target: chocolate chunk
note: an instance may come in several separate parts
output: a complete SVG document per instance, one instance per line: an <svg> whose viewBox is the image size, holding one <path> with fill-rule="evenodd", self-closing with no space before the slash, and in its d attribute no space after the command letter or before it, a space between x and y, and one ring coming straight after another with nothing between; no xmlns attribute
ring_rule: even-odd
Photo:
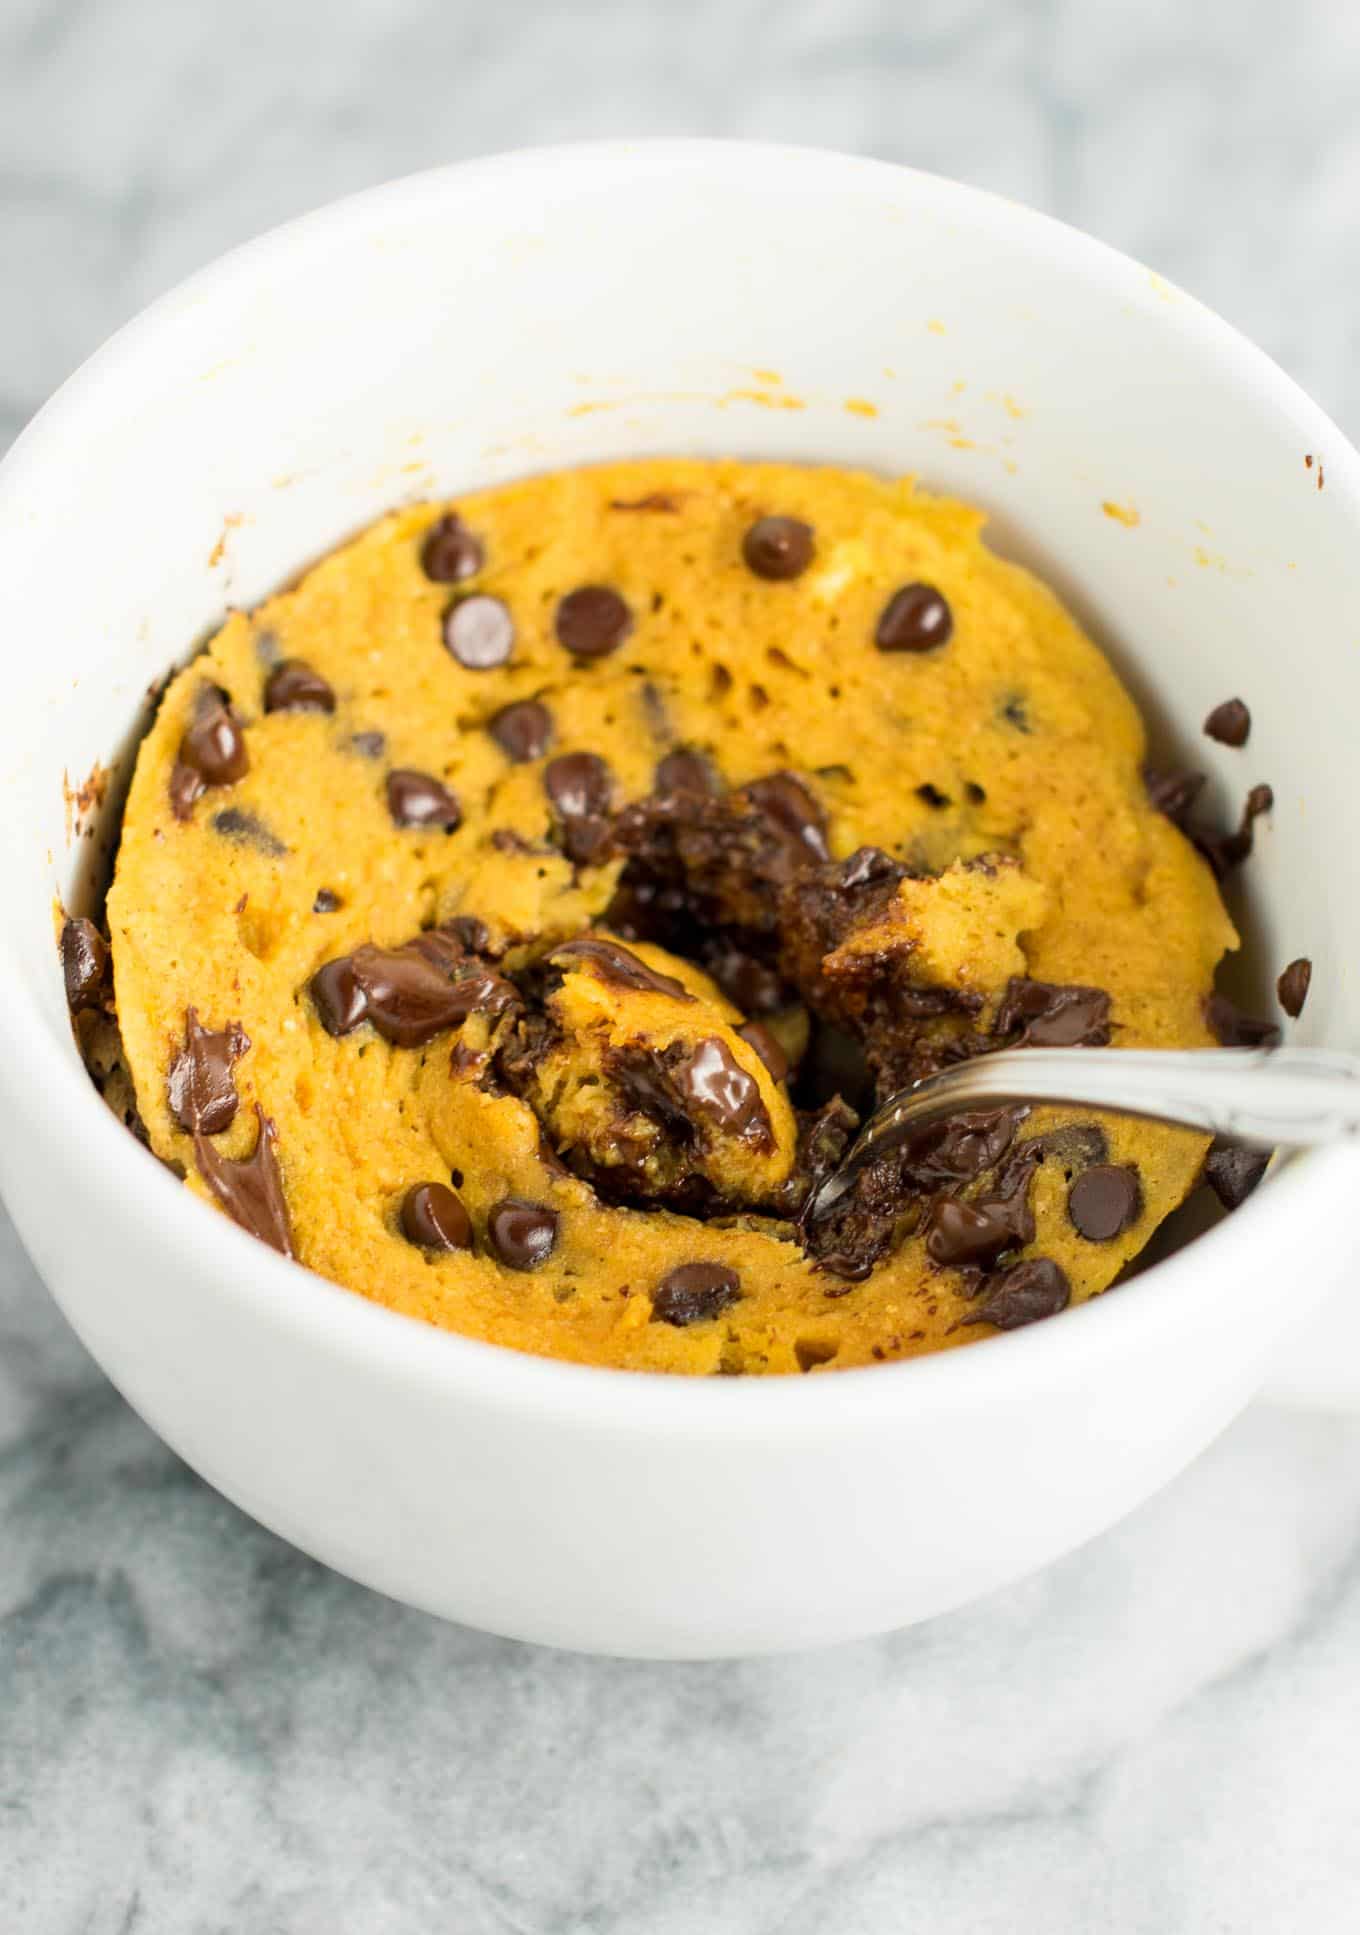
<svg viewBox="0 0 1360 1935"><path fill-rule="evenodd" d="M693 1003L695 998L678 979L650 968L638 956L618 942L603 937L587 935L559 946L548 958L554 964L580 961L590 966L598 979L617 986L639 991L664 994L686 1003Z"/></svg>
<svg viewBox="0 0 1360 1935"><path fill-rule="evenodd" d="M1311 982L1312 965L1309 959L1300 957L1291 962L1281 973L1277 982L1277 993L1281 1006L1290 1018L1298 1018L1304 1005Z"/></svg>
<svg viewBox="0 0 1360 1935"><path fill-rule="evenodd" d="M403 1200L400 1219L403 1233L410 1243L423 1249L448 1252L473 1249L473 1237L471 1220L465 1207L453 1190L441 1183L434 1182L412 1186Z"/></svg>
<svg viewBox="0 0 1360 1935"><path fill-rule="evenodd" d="M1001 1108L993 1110L961 1112L919 1129L902 1150L902 1165L912 1181L925 1186L969 1181L997 1165L1011 1145L1024 1110Z"/></svg>
<svg viewBox="0 0 1360 1935"><path fill-rule="evenodd" d="M72 917L64 922L61 933L60 946L67 1004L72 1015L87 1009L98 1009L104 1005L105 982L109 963L109 945L99 929L86 917Z"/></svg>
<svg viewBox="0 0 1360 1935"><path fill-rule="evenodd" d="M281 661L270 674L264 687L264 708L266 713L284 710L300 710L333 713L336 705L335 693L329 683L307 662L297 657Z"/></svg>
<svg viewBox="0 0 1360 1935"><path fill-rule="evenodd" d="M904 651L917 653L935 649L947 643L953 632L952 612L945 598L935 587L915 581L895 592L881 613L875 632L875 643L880 650L890 652Z"/></svg>
<svg viewBox="0 0 1360 1935"><path fill-rule="evenodd" d="M457 513L448 513L436 521L427 534L421 549L421 566L427 578L434 582L446 584L461 582L475 575L484 565L484 552L482 544L462 523Z"/></svg>
<svg viewBox="0 0 1360 1935"><path fill-rule="evenodd" d="M641 1114L659 1125L674 1144L687 1148L694 1140L695 1128L678 1095L665 1062L656 1050L625 1046L610 1052L606 1058L606 1074L630 1112Z"/></svg>
<svg viewBox="0 0 1360 1935"><path fill-rule="evenodd" d="M787 516L765 516L750 526L743 539L742 554L747 567L758 577L771 581L794 580L807 569L814 557L814 535L812 527L803 521Z"/></svg>
<svg viewBox="0 0 1360 1935"><path fill-rule="evenodd" d="M1006 1251L1021 1248L1033 1240L1036 1225L1028 1201L1028 1189L1040 1153L1037 1149L1019 1151L991 1193L968 1202L953 1196L938 1196L931 1205L926 1222L926 1250L933 1261L945 1267L991 1269Z"/></svg>
<svg viewBox="0 0 1360 1935"><path fill-rule="evenodd" d="M1205 784L1207 778L1203 773L1173 769L1161 770L1145 766L1143 773L1144 784L1151 805L1182 830L1186 831L1189 815Z"/></svg>
<svg viewBox="0 0 1360 1935"><path fill-rule="evenodd" d="M366 758L377 759L383 756L386 749L386 735L381 731L369 729L354 733L351 737L350 744L357 753Z"/></svg>
<svg viewBox="0 0 1360 1935"><path fill-rule="evenodd" d="M215 685L204 684L197 693L192 721L182 737L169 783L172 810L177 818L187 819L196 800L208 788L236 783L249 769L249 757L242 727L230 707L227 694Z"/></svg>
<svg viewBox="0 0 1360 1935"><path fill-rule="evenodd" d="M652 1298L652 1321L683 1327L713 1319L740 1298L740 1277L733 1268L713 1262L698 1261L673 1267L661 1280Z"/></svg>
<svg viewBox="0 0 1360 1935"><path fill-rule="evenodd" d="M1273 788L1263 783L1251 788L1246 800L1238 827L1230 833L1216 833L1194 828L1187 829L1195 845L1219 880L1251 855L1254 845L1254 821L1273 809Z"/></svg>
<svg viewBox="0 0 1360 1935"><path fill-rule="evenodd" d="M238 1225L289 1258L294 1255L287 1206L275 1150L277 1131L274 1122L265 1116L258 1102L255 1110L259 1125L256 1147L250 1156L239 1161L224 1157L201 1132L195 1136L195 1163L217 1202Z"/></svg>
<svg viewBox="0 0 1360 1935"><path fill-rule="evenodd" d="M1234 1211L1252 1193L1262 1179L1270 1160L1269 1153L1215 1143L1205 1160L1204 1176L1225 1209Z"/></svg>
<svg viewBox="0 0 1360 1935"><path fill-rule="evenodd" d="M546 751L553 735L553 718L547 707L536 700L524 700L507 705L495 714L489 722L488 731L512 762L527 763L537 759Z"/></svg>
<svg viewBox="0 0 1360 1935"><path fill-rule="evenodd" d="M560 601L555 618L556 635L561 645L577 659L592 660L609 655L623 643L631 631L633 622L629 608L618 592L607 586L588 585L571 592Z"/></svg>
<svg viewBox="0 0 1360 1935"><path fill-rule="evenodd" d="M665 755L656 766L654 778L655 789L658 794L683 793L705 796L715 795L719 789L712 767L702 755L694 751L679 749Z"/></svg>
<svg viewBox="0 0 1360 1935"><path fill-rule="evenodd" d="M320 1019L327 1032L338 1037L348 1033L367 1017L367 1001L354 975L351 958L347 956L327 962L315 972L310 983L310 991Z"/></svg>
<svg viewBox="0 0 1360 1935"><path fill-rule="evenodd" d="M412 769L395 769L388 774L386 782L387 805L393 822L400 827L440 827L451 833L462 823L462 808L457 798L433 775Z"/></svg>
<svg viewBox="0 0 1360 1935"><path fill-rule="evenodd" d="M1070 1284L1063 1270L1049 1258L1025 1259L1015 1264L987 1284L988 1295L961 1320L964 1325L988 1323L1001 1330L1008 1331L1056 1314L1070 1303Z"/></svg>
<svg viewBox="0 0 1360 1935"><path fill-rule="evenodd" d="M757 1054L776 1084L785 1082L789 1069L789 1061L780 1043L772 1031L758 1021L751 1021L740 1027L736 1032Z"/></svg>
<svg viewBox="0 0 1360 1935"><path fill-rule="evenodd" d="M1067 1208L1070 1221L1082 1237L1091 1242L1109 1242L1127 1230L1143 1213L1143 1196L1138 1172L1135 1167L1103 1164L1087 1168L1073 1182L1068 1194Z"/></svg>
<svg viewBox="0 0 1360 1935"><path fill-rule="evenodd" d="M1207 1024L1222 1046L1229 1047L1275 1047L1281 1041L1281 1030L1276 1024L1258 1020L1243 1011L1225 995L1216 992L1205 1001L1205 1016Z"/></svg>
<svg viewBox="0 0 1360 1935"><path fill-rule="evenodd" d="M758 808L803 865L810 860L824 861L829 858L825 827L825 818L819 805L802 782L789 773L780 772L752 782L742 789L745 798Z"/></svg>
<svg viewBox="0 0 1360 1935"><path fill-rule="evenodd" d="M1251 727L1251 716L1248 708L1240 698L1231 698L1214 707L1207 716L1203 725L1205 735L1227 746L1239 748L1247 743Z"/></svg>
<svg viewBox="0 0 1360 1935"><path fill-rule="evenodd" d="M222 837L251 847L268 857L279 858L287 855L289 848L257 815L247 810L233 807L223 809L214 814L211 821L212 830Z"/></svg>
<svg viewBox="0 0 1360 1935"><path fill-rule="evenodd" d="M769 1119L757 1081L740 1066L720 1037L709 1037L700 1041L676 1071L676 1082L686 1105L710 1122L719 1132L769 1147L774 1142Z"/></svg>
<svg viewBox="0 0 1360 1935"><path fill-rule="evenodd" d="M384 1039L399 1047L419 1046L466 1019L471 1012L501 1013L519 1000L512 983L464 956L454 937L431 932L391 950L365 943L351 955L327 963L312 976L311 993L324 1027L333 1035L344 1035L367 1019Z"/></svg>
<svg viewBox="0 0 1360 1935"><path fill-rule="evenodd" d="M330 889L324 887L318 890L314 899L312 912L324 914L336 911L342 906L339 897Z"/></svg>
<svg viewBox="0 0 1360 1935"><path fill-rule="evenodd" d="M1100 989L1078 985L1056 985L1014 976L1008 983L993 1026L996 1037L1012 1038L1011 1046L1106 1046L1110 1040L1109 995Z"/></svg>
<svg viewBox="0 0 1360 1935"><path fill-rule="evenodd" d="M421 950L436 937L423 936L401 948L388 950L365 944L351 956L352 972L365 1001L367 1019L384 1039L399 1047L419 1046L466 1019L473 1012L500 1014L519 1001L514 986L497 974L470 962L454 981Z"/></svg>
<svg viewBox="0 0 1360 1935"><path fill-rule="evenodd" d="M443 623L444 642L451 655L467 669L486 670L502 665L510 658L515 638L514 624L510 611L503 601L487 594L474 594L461 597L448 607Z"/></svg>
<svg viewBox="0 0 1360 1935"><path fill-rule="evenodd" d="M168 1105L183 1131L215 1135L230 1127L240 1105L234 1075L234 1063L247 1052L251 1043L239 1023L229 1022L221 1032L202 1028L195 1007L186 1010L184 1044L170 1064L167 1080Z"/></svg>
<svg viewBox="0 0 1360 1935"><path fill-rule="evenodd" d="M530 1271L546 1261L556 1245L559 1219L556 1211L546 1205L515 1198L505 1198L493 1205L488 1216L487 1237L492 1250L502 1264L515 1271Z"/></svg>

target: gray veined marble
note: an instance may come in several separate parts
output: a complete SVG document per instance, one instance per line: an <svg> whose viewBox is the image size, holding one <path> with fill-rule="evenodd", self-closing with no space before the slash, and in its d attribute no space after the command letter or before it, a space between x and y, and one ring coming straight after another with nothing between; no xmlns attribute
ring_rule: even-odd
<svg viewBox="0 0 1360 1935"><path fill-rule="evenodd" d="M336 1578L261 1531L194 1479L124 1407L66 1330L6 1228L0 1242L0 1929L7 1935L549 1935L867 1935L1127 1931L1140 1935L1338 1935L1360 1916L1360 1419L1256 1408L1167 1493L1080 1555L968 1612L880 1642L765 1664L647 1667L546 1654L433 1623ZM80 358L150 297L233 242L333 195L434 161L535 141L650 130L799 139L907 159L1035 202L1142 256L1207 299L1271 351L1347 426L1359 423L1360 10L1327 0L1105 0L689 0L503 0L494 8L425 0L184 5L181 0L0 0L0 446Z"/></svg>

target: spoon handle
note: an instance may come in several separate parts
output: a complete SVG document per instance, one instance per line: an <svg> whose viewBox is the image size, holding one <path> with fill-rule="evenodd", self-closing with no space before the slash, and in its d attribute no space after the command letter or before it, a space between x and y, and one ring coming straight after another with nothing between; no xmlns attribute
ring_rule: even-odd
<svg viewBox="0 0 1360 1935"><path fill-rule="evenodd" d="M1341 1051L1296 1048L1173 1050L1075 1048L1004 1050L947 1069L890 1098L867 1123L838 1171L823 1182L809 1207L815 1217L824 1214L845 1191L854 1172L870 1160L889 1153L934 1119L978 1106L1020 1103L1062 1103L1153 1119L1198 1130L1256 1149L1296 1148L1360 1137L1360 1058Z"/></svg>

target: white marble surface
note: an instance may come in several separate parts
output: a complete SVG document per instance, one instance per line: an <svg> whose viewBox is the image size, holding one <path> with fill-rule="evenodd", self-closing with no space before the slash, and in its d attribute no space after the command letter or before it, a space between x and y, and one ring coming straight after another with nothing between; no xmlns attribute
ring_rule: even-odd
<svg viewBox="0 0 1360 1935"><path fill-rule="evenodd" d="M1257 1408L1164 1497L1049 1574L930 1628L820 1656L760 1664L648 1667L550 1655L434 1624L328 1574L255 1527L194 1479L127 1411L62 1325L6 1228L0 1230L0 1928L25 1935L301 1935L590 1931L595 1935L848 1935L1106 1929L1162 1935L1352 1930L1360 1917L1360 1419ZM437 160L541 139L665 130L803 139L911 160L1036 202L1139 254L1213 303L1274 353L1353 432L1360 427L1359 11L1330 0L912 0L505 1L482 10L453 1L0 0L0 446L82 355L146 300L233 241L335 194Z"/></svg>

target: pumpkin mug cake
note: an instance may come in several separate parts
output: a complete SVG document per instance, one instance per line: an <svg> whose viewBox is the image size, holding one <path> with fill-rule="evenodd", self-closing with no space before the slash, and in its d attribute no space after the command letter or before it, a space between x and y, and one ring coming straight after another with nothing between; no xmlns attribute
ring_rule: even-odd
<svg viewBox="0 0 1360 1935"><path fill-rule="evenodd" d="M79 919L62 931L68 989L90 1063L107 1096L194 1191L288 1256L394 1310L522 1350L621 1368L735 1374L853 1366L935 1350L1048 1315L1107 1288L1206 1171L1202 1136L1059 1108L959 1114L868 1170L825 1223L799 1221L809 1190L843 1155L873 1100L958 1059L1020 1044L1196 1046L1271 1036L1212 993L1217 962L1237 941L1216 878L1245 853L1270 789L1257 787L1234 834L1194 826L1194 775L1146 773L1142 722L1108 664L1044 585L984 547L978 511L859 473L738 462L643 461L551 475L388 516L252 613L236 612L166 690L131 780L104 932ZM1214 1151L1209 1176L1229 1201L1253 1182L1261 1159ZM1250 724L1244 707L1217 722L1240 745Z"/></svg>

